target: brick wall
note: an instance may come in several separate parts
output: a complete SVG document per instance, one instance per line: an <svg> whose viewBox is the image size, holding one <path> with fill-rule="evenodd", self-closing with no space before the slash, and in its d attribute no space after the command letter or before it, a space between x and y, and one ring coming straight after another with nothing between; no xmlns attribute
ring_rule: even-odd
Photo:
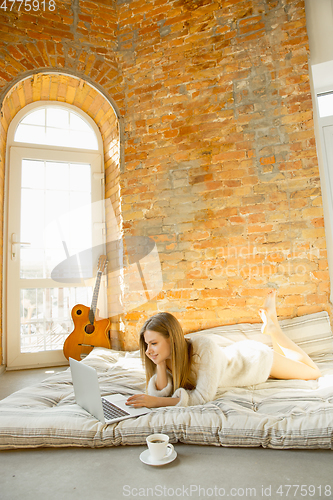
<svg viewBox="0 0 333 500"><path fill-rule="evenodd" d="M222 2L181 0L174 2L144 3L138 10L139 2L120 5L118 29L120 41L126 41L126 48L120 53L124 80L128 82L126 124L126 170L121 179L124 227L129 233L150 235L158 245L162 265L164 286L156 301L152 301L127 315L127 332L134 336L139 322L158 310L170 310L180 319L186 331L227 323L258 320L257 310L270 286L279 288L278 313L285 318L330 308L328 301L329 286L320 184L315 146L308 68L308 45L303 1L228 1Z"/></svg>
<svg viewBox="0 0 333 500"><path fill-rule="evenodd" d="M119 193L124 236L150 237L156 244L161 263L163 286L156 298L148 300L134 301L128 278L121 325L123 347L135 348L137 329L148 316L160 310L173 311L187 331L228 323L259 320L257 312L269 287L278 287L278 313L285 318L325 309L330 312L328 276L320 183L315 146L308 68L308 43L303 0L182 0L94 1L57 1L55 11L30 13L6 12L0 13L0 86L3 98L11 87L25 75L48 69L71 73L100 89L116 104L124 124L122 173L113 175L112 193ZM6 139L1 136L2 149Z"/></svg>

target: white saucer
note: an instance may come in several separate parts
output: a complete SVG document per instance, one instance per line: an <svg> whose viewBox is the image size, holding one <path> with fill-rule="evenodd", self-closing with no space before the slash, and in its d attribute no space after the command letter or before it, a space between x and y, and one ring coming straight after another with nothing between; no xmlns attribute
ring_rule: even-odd
<svg viewBox="0 0 333 500"><path fill-rule="evenodd" d="M153 460L150 454L149 449L144 450L140 455L140 460L144 463L148 465L157 466L159 466L167 464L173 461L177 457L177 453L174 449L172 452L169 456L161 460Z"/></svg>

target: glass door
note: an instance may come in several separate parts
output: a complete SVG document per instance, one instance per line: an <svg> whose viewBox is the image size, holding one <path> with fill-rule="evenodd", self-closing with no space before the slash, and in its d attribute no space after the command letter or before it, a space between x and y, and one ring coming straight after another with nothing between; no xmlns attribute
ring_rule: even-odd
<svg viewBox="0 0 333 500"><path fill-rule="evenodd" d="M102 197L101 170L101 154L16 147L10 147L10 158L8 209L7 294L7 368L17 368L54 365L67 363L62 350L65 339L72 330L71 310L76 303L90 305L92 292L92 281L104 237L103 224L104 218L103 205L97 203ZM66 262L74 258L78 262L77 273L66 274ZM84 254L84 266L80 266L80 254ZM60 268L62 272L59 279L54 271Z"/></svg>

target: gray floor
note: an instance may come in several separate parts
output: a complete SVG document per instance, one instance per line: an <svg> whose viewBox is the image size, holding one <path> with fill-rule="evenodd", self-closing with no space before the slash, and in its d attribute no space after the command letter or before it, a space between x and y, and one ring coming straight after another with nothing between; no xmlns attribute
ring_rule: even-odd
<svg viewBox="0 0 333 500"><path fill-rule="evenodd" d="M311 497L317 500L323 498L333 498L333 452L328 450L274 450L258 448L229 448L176 444L175 448L178 455L175 461L162 467L152 467L144 464L138 459L145 446L95 449L80 449L76 448L54 449L16 450L0 451L0 500L75 499L108 499L112 500L144 498L190 498L194 499L213 498L265 498L280 499L287 498L302 499ZM49 368L16 372L6 372L0 376L0 399L17 390L49 376ZM64 369L55 367L55 371Z"/></svg>

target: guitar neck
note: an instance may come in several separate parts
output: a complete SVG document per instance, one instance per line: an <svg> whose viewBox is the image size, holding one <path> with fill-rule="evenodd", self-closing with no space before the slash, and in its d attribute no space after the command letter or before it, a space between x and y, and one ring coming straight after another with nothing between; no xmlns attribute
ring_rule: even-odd
<svg viewBox="0 0 333 500"><path fill-rule="evenodd" d="M97 274L96 281L93 294L90 311L89 312L89 319L92 324L94 322L97 305L98 298L100 285L102 275L102 271L98 271Z"/></svg>

